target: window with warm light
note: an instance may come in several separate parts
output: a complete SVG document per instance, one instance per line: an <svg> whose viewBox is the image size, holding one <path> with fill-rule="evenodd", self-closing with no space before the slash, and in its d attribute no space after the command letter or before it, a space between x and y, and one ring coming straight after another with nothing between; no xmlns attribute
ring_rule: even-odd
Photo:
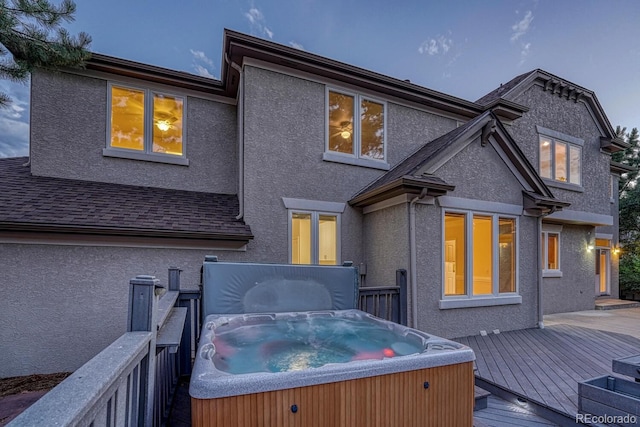
<svg viewBox="0 0 640 427"><path fill-rule="evenodd" d="M539 137L540 151L540 174L543 178L547 178L556 181L577 185L581 185L581 174L582 170L581 163L581 159L582 147L578 145L569 143L561 140L543 135Z"/></svg>
<svg viewBox="0 0 640 427"><path fill-rule="evenodd" d="M185 97L170 95L152 90L109 84L109 123L108 148L117 150L123 153L136 153L165 156L184 157L185 151L184 125Z"/></svg>
<svg viewBox="0 0 640 427"><path fill-rule="evenodd" d="M327 153L340 155L344 157L364 161L359 163L354 161L353 164L372 165L385 162L386 153L385 138L385 115L386 103L362 95L332 90L327 90ZM333 160L340 160L340 157L333 156Z"/></svg>
<svg viewBox="0 0 640 427"><path fill-rule="evenodd" d="M339 262L339 214L317 212L313 211L306 212L290 211L290 262L293 264L306 264L337 265Z"/></svg>
<svg viewBox="0 0 640 427"><path fill-rule="evenodd" d="M517 292L517 233L517 219L500 215L471 212L444 212L444 297L475 297L498 297L502 294L513 294Z"/></svg>
<svg viewBox="0 0 640 427"><path fill-rule="evenodd" d="M543 277L562 277L560 266L560 238L562 227L559 225L543 224L541 239L541 243L543 266Z"/></svg>

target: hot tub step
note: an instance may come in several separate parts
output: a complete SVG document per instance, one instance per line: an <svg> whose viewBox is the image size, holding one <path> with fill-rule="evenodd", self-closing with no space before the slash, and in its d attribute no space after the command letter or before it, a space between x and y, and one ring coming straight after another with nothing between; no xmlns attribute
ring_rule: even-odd
<svg viewBox="0 0 640 427"><path fill-rule="evenodd" d="M474 407L474 411L482 410L487 408L488 402L488 398L491 394L491 393L479 387L474 385L474 396L475 400Z"/></svg>

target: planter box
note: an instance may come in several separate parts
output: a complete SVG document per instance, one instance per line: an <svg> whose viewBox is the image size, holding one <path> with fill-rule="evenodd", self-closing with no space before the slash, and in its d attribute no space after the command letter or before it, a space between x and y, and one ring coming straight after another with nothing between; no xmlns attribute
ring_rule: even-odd
<svg viewBox="0 0 640 427"><path fill-rule="evenodd" d="M599 416L620 417L620 419L626 417L627 421L614 421L617 425L628 426L636 426L639 418L640 420L640 383L636 383L631 381L616 377L606 375L578 383L578 406L579 412Z"/></svg>
<svg viewBox="0 0 640 427"><path fill-rule="evenodd" d="M613 372L628 376L637 379L635 380L640 380L640 355L636 355L623 358L616 359L612 361L612 370Z"/></svg>

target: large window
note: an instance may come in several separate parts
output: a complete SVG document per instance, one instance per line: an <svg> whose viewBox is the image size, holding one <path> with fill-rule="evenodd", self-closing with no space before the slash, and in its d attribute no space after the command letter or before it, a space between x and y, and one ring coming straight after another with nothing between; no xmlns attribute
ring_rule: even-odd
<svg viewBox="0 0 640 427"><path fill-rule="evenodd" d="M552 137L541 135L539 139L540 145L540 175L544 178L572 184L581 185L581 174L582 170L581 163L581 156L582 150L581 146L570 143Z"/></svg>
<svg viewBox="0 0 640 427"><path fill-rule="evenodd" d="M560 239L562 227L561 225L543 224L541 239L542 256L543 264L543 276L548 277L562 277L560 265Z"/></svg>
<svg viewBox="0 0 640 427"><path fill-rule="evenodd" d="M477 297L498 296L502 294L514 294L517 290L516 268L517 262L517 241L516 236L517 222L516 218L499 215L470 212L446 212L444 216L444 297Z"/></svg>
<svg viewBox="0 0 640 427"><path fill-rule="evenodd" d="M109 84L109 126L108 146L112 149L128 152L179 157L184 157L184 118L185 98L161 93L152 90Z"/></svg>
<svg viewBox="0 0 640 427"><path fill-rule="evenodd" d="M336 154L355 159L378 162L384 162L386 150L385 143L385 102L374 100L365 96L332 90L328 90L327 97L327 121L328 125L327 136L327 152Z"/></svg>
<svg viewBox="0 0 640 427"><path fill-rule="evenodd" d="M290 262L293 264L308 264L335 265L339 263L339 215L333 213L290 211Z"/></svg>

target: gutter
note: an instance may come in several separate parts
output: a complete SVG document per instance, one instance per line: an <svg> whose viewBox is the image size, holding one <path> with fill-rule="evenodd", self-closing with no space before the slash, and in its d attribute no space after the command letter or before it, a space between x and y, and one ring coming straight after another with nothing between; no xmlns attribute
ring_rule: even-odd
<svg viewBox="0 0 640 427"><path fill-rule="evenodd" d="M409 208L409 241L410 263L410 279L411 295L412 327L418 330L417 314L418 310L417 291L417 276L416 243L416 221L415 217L416 215L415 204L426 196L429 190L426 187L422 189L421 193L410 201Z"/></svg>

